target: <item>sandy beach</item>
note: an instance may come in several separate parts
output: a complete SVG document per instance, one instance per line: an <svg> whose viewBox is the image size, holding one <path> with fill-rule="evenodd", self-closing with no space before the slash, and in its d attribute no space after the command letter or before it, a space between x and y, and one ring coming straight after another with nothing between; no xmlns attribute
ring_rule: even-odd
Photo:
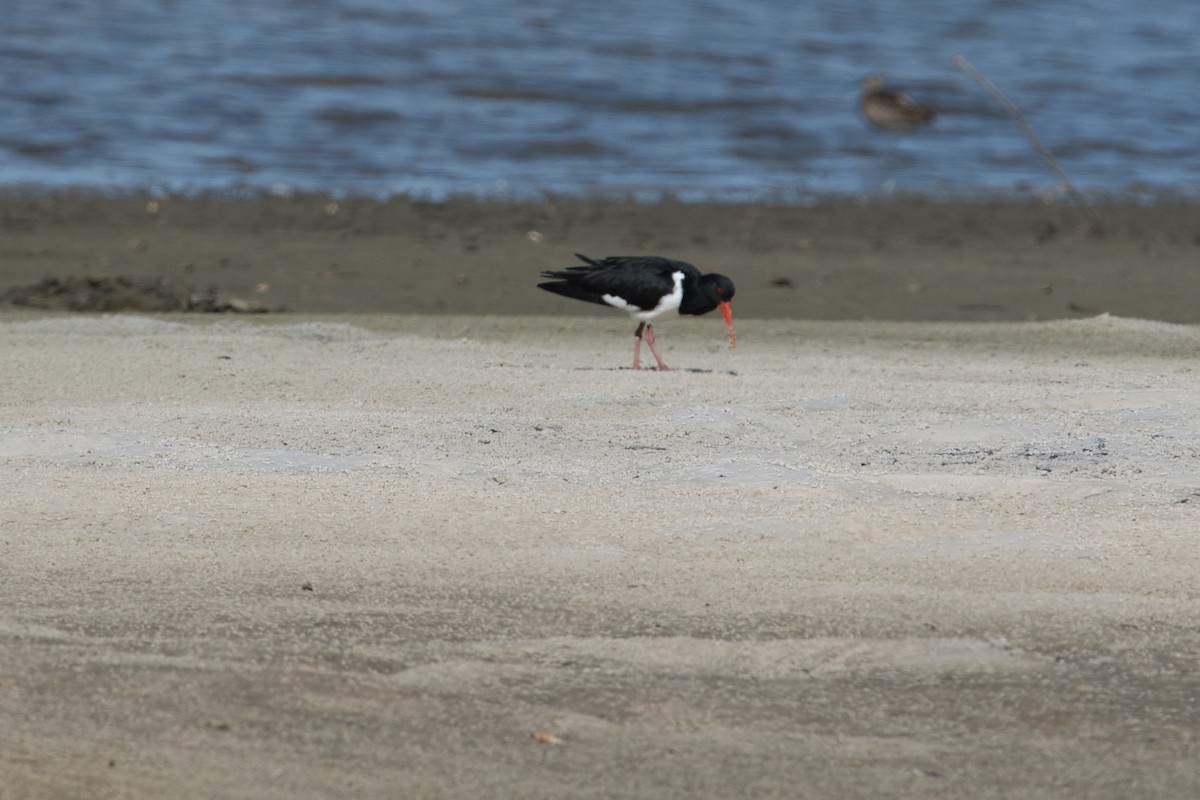
<svg viewBox="0 0 1200 800"><path fill-rule="evenodd" d="M166 223L139 198L55 211L52 204L5 202L5 285L87 272L182 278L302 311L270 315L80 314L17 307L0 313L0 482L0 798L572 797L775 797L1180 798L1200 795L1200 385L1195 280L1194 216L1149 215L1125 205L1118 229L1098 238L1073 225L1070 210L1007 206L972 228L959 209L898 218L855 240L866 219L829 212L828 233L804 239L765 209L604 208L560 226L494 206L472 242L464 210L411 210L427 221L401 231L395 207L375 206L380 220L314 205L285 220L286 203L190 205L188 218ZM629 371L629 321L538 295L529 278L574 250L599 254L634 250L684 256L735 276L738 349L727 348L718 316L663 323L658 341L674 373ZM1039 243L1037 223L1057 214L1054 235ZM690 242L711 214L711 240Z"/></svg>
<svg viewBox="0 0 1200 800"><path fill-rule="evenodd" d="M1024 324L744 322L737 351L724 348L718 320L663 327L664 354L685 370L664 374L624 370L628 326L605 320L472 316L224 319L13 315L0 324L5 389L0 424L4 480L1 763L7 797L777 797L1188 797L1198 792L1200 597L1197 592L1200 423L1196 328L1115 318Z"/></svg>

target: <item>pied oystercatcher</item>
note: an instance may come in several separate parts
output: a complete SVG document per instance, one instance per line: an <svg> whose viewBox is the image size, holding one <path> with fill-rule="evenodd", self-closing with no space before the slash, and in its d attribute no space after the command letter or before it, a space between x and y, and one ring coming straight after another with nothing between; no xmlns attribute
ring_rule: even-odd
<svg viewBox="0 0 1200 800"><path fill-rule="evenodd" d="M933 106L918 104L904 91L886 87L883 76L872 74L864 79L859 102L859 110L871 124L881 129L901 132L910 131L932 121L936 115L936 110Z"/></svg>
<svg viewBox="0 0 1200 800"><path fill-rule="evenodd" d="M735 291L732 281L724 275L713 273L703 274L691 263L655 256L615 256L598 260L576 253L586 265L542 272L542 277L555 279L538 285L542 289L571 298L610 306L627 311L639 324L635 333L633 369L640 370L640 349L643 332L660 370L668 370L655 345L653 326L655 320L677 314L701 315L719 308L724 318L731 347L737 347L729 303Z"/></svg>

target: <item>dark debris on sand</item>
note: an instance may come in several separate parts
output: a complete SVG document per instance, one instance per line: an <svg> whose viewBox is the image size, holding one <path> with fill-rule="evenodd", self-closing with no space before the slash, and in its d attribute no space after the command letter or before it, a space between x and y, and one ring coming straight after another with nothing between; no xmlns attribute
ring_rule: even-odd
<svg viewBox="0 0 1200 800"><path fill-rule="evenodd" d="M90 276L72 277L64 279L50 277L30 286L14 287L0 293L0 307L7 306L62 311L89 312L110 312L127 311L150 312L241 313L261 313L285 311L282 306L268 306L258 302L220 296L215 286L203 292L180 282L158 277L137 277L123 276L101 277Z"/></svg>

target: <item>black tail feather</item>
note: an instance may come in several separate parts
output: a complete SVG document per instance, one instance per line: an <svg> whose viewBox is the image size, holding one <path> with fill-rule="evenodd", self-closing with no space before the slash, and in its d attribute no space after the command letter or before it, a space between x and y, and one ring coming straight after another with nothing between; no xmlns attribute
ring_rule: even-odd
<svg viewBox="0 0 1200 800"><path fill-rule="evenodd" d="M573 299L594 303L604 304L603 300L597 295L567 281L561 280L553 282L539 283L538 288ZM554 273L546 272L543 277L561 277Z"/></svg>

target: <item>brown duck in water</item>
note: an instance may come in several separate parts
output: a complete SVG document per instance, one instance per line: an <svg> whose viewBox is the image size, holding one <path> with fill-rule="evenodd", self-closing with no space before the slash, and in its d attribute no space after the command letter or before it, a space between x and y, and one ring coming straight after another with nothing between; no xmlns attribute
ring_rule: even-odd
<svg viewBox="0 0 1200 800"><path fill-rule="evenodd" d="M859 101L859 110L870 123L880 129L903 132L913 130L932 121L936 115L936 110L931 106L916 103L905 91L887 88L883 77L873 73L864 79L862 90Z"/></svg>

